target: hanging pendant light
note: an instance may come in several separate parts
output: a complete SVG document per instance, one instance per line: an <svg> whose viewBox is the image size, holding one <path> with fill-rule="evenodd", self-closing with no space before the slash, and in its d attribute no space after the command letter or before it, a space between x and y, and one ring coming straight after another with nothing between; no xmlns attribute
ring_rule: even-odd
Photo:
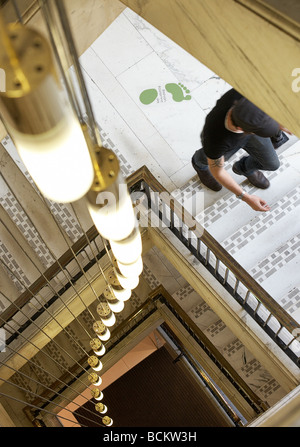
<svg viewBox="0 0 300 447"><path fill-rule="evenodd" d="M105 341L109 340L111 334L107 326L106 327L102 321L103 320L98 320L93 323L93 329L96 334L101 341Z"/></svg>
<svg viewBox="0 0 300 447"><path fill-rule="evenodd" d="M131 295L131 292L132 288L128 286L130 285L129 284L136 286L139 281L139 277L134 282L129 280L127 286L128 287L123 287L120 283L117 273L116 268L114 268L109 274L107 278L110 285L109 290L110 294L111 292L115 297L121 301L125 301L129 299ZM127 278L123 277L121 277L125 279Z"/></svg>
<svg viewBox="0 0 300 447"><path fill-rule="evenodd" d="M114 181L114 182L106 187L105 190L98 191L94 189L90 190L86 196L87 202L87 206L93 221L98 231L105 239L110 240L119 241L126 238L131 234L135 227L136 221L132 203L128 190L127 185L120 173L116 176L114 169L109 171Z"/></svg>
<svg viewBox="0 0 300 447"><path fill-rule="evenodd" d="M44 196L54 201L63 203L78 200L90 189L94 178L94 171L88 147L79 122L68 102L54 69L54 65L49 46L44 37L35 31L19 24L8 24L4 33L4 45L0 45L0 67L4 69L6 74L6 91L0 93L0 108L3 121L29 173Z"/></svg>
<svg viewBox="0 0 300 447"><path fill-rule="evenodd" d="M102 344L100 339L98 338L94 338L90 340L90 345L96 355L100 356L104 355L106 350L104 345Z"/></svg>
<svg viewBox="0 0 300 447"><path fill-rule="evenodd" d="M96 411L100 412L101 414L105 414L107 411L107 406L100 402L96 404L95 407Z"/></svg>
<svg viewBox="0 0 300 447"><path fill-rule="evenodd" d="M92 372L94 373L89 374L88 378L91 383L96 386L100 386L102 382L102 381L101 377L96 374L98 373Z"/></svg>
<svg viewBox="0 0 300 447"><path fill-rule="evenodd" d="M107 303L99 303L97 307L97 312L99 315L103 324L106 326L110 327L114 325L116 321L116 318L114 314L110 308Z"/></svg>
<svg viewBox="0 0 300 447"><path fill-rule="evenodd" d="M111 419L109 416L106 416L102 418L102 421L105 426L111 426L113 423L112 417Z"/></svg>
<svg viewBox="0 0 300 447"><path fill-rule="evenodd" d="M111 288L114 295L119 301L124 302L130 299L132 293L131 289L124 289L122 288L118 289L114 287Z"/></svg>
<svg viewBox="0 0 300 447"><path fill-rule="evenodd" d="M123 311L125 306L123 301L119 301L118 299L110 299L112 300L108 300L108 304L111 309L114 313L119 313Z"/></svg>
<svg viewBox="0 0 300 447"><path fill-rule="evenodd" d="M130 264L124 264L120 262L117 259L117 262L118 268L122 275L127 278L137 277L138 276L142 273L143 269L143 263L141 255L136 261Z"/></svg>
<svg viewBox="0 0 300 447"><path fill-rule="evenodd" d="M91 394L94 399L98 401L101 401L102 400L104 396L103 397L103 392L97 388L93 388L92 390L91 388Z"/></svg>
<svg viewBox="0 0 300 447"><path fill-rule="evenodd" d="M88 363L93 370L95 371L99 371L103 368L103 364L102 363L98 358L99 357L94 356L90 356L88 359Z"/></svg>
<svg viewBox="0 0 300 447"><path fill-rule="evenodd" d="M112 311L117 313L122 311L124 308L124 301L126 300L120 300L118 296L114 293L115 289L111 286L107 286L104 291L103 295L107 301L108 304Z"/></svg>
<svg viewBox="0 0 300 447"><path fill-rule="evenodd" d="M132 290L136 288L138 286L139 282L139 276L126 277L122 275L120 271L118 266L117 261L114 257L112 260L113 265L113 269L109 272L107 279L114 289L128 289Z"/></svg>
<svg viewBox="0 0 300 447"><path fill-rule="evenodd" d="M129 236L124 239L118 241L114 240L109 240L112 252L117 260L118 261L124 264L129 264L133 263L141 256L142 252L142 243L140 231L137 225L133 230Z"/></svg>
<svg viewBox="0 0 300 447"><path fill-rule="evenodd" d="M122 288L127 289L133 290L138 286L139 282L139 276L126 277L122 275L119 271L116 270L116 276L118 280L118 281L122 287Z"/></svg>

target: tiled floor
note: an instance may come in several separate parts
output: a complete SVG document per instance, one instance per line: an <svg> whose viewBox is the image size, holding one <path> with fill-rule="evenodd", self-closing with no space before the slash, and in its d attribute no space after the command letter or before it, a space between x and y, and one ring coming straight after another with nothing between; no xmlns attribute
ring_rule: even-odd
<svg viewBox="0 0 300 447"><path fill-rule="evenodd" d="M272 208L270 213L258 214L225 190L215 194L202 186L190 163L192 155L200 146L200 135L206 115L214 105L217 99L231 87L202 64L130 10L126 9L80 58L95 113L106 144L110 145L121 158L121 162L125 175L145 164L163 185L178 198L183 193L192 199L185 205L217 240L281 303L300 323L300 298L297 294L289 301L288 296L300 287L299 265L300 255L298 244L300 229L299 209L300 147L297 138L293 136L285 146L279 149L281 168L274 173L267 174L272 182L268 190L259 192L260 196L266 199ZM205 212L200 203L194 203L192 197L196 192L203 193ZM240 184L244 179L232 173L231 167L239 153L225 166ZM246 184L244 188L255 193L255 189Z"/></svg>
<svg viewBox="0 0 300 447"><path fill-rule="evenodd" d="M229 87L213 73L127 8L115 21L94 43L80 60L85 72L97 121L111 137L116 146L131 164L134 170L143 165L147 165L166 188L170 191L183 185L195 175L190 163L193 152L199 148L200 140L199 136L207 113L218 97ZM148 90L157 91L157 97L152 103L144 104L140 98L141 93ZM167 84L174 84L168 89L177 89L182 93L180 98L166 90ZM189 93L178 85L180 83L191 92Z"/></svg>

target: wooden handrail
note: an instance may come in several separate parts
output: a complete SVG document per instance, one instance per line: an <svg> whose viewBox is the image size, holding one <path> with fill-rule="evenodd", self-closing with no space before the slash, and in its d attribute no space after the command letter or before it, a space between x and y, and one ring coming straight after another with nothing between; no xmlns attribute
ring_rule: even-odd
<svg viewBox="0 0 300 447"><path fill-rule="evenodd" d="M87 238L91 241L97 237L98 232L94 226L88 230L85 235L82 236L55 262L34 282L14 301L14 304L12 304L0 315L1 319L0 323L0 327L4 326L5 322L12 318L18 311L18 308L22 308L26 304L32 299L34 295L40 291L44 286L60 272L62 267L64 268L67 265L75 258L73 253L77 254L87 246Z"/></svg>
<svg viewBox="0 0 300 447"><path fill-rule="evenodd" d="M299 329L299 324L282 308L278 304L266 290L259 284L252 277L207 231L203 226L194 219L188 211L184 210L184 222L193 232L214 254L235 276L269 311L285 328L291 332L295 329ZM1 315L0 328L5 324L2 320L7 321L17 312L16 306L20 308L26 304L39 290L47 284L47 280L49 280L61 271L61 267L66 266L74 257L73 253L77 253L84 249L87 243L86 236L91 242L98 234L97 229L93 225L88 231L49 268L24 292L15 300L15 304L10 305ZM160 193L169 193L154 176L146 166L142 166L126 179L129 188L143 181L154 191ZM168 205L173 212L180 218L182 217L182 206L172 197Z"/></svg>
<svg viewBox="0 0 300 447"><path fill-rule="evenodd" d="M256 282L253 278L213 237L203 226L194 219L188 211L184 210L184 222L193 232L211 251L235 276L270 312L285 328L291 332L295 329L299 329L299 323L292 318L272 297L261 285ZM161 193L169 193L158 181L145 165L127 178L129 188L138 182L143 181L154 191ZM182 206L173 197L168 206L180 219L182 215Z"/></svg>
<svg viewBox="0 0 300 447"><path fill-rule="evenodd" d="M188 315L178 304L162 285L161 285L154 289L151 293L149 297L153 299L160 295L169 303L174 310L187 325L192 331L195 335L204 345L208 350L229 374L235 382L239 384L240 386L256 405L265 411L268 408L263 401L259 398L239 375L236 371L224 357L212 342L208 338L204 333Z"/></svg>

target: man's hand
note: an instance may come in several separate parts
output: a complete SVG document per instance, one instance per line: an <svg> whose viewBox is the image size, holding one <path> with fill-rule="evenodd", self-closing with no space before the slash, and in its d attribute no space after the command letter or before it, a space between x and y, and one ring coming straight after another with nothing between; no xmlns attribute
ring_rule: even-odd
<svg viewBox="0 0 300 447"><path fill-rule="evenodd" d="M252 209L256 211L260 211L265 212L270 210L270 206L266 203L266 201L257 196L253 195L249 195L247 194L243 197L243 201L245 201Z"/></svg>
<svg viewBox="0 0 300 447"><path fill-rule="evenodd" d="M280 130L285 132L286 133L290 135L293 135L291 131L290 131L285 127L281 125L280 126Z"/></svg>
<svg viewBox="0 0 300 447"><path fill-rule="evenodd" d="M217 181L233 193L238 196L241 194L241 188L236 182L224 168L224 157L214 160L208 158L208 162L211 173ZM257 211L261 211L265 212L270 210L270 208L265 201L257 196L253 195L245 194L243 199L253 210Z"/></svg>

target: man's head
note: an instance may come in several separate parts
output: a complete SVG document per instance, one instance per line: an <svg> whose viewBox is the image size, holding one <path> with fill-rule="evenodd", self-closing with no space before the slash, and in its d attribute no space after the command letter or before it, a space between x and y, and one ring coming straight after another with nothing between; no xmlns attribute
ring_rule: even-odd
<svg viewBox="0 0 300 447"><path fill-rule="evenodd" d="M273 137L277 135L280 130L280 125L260 109L248 100L246 98L242 98L234 105L231 111L231 119L234 126L242 130L247 133L253 133L259 136L264 137Z"/></svg>

